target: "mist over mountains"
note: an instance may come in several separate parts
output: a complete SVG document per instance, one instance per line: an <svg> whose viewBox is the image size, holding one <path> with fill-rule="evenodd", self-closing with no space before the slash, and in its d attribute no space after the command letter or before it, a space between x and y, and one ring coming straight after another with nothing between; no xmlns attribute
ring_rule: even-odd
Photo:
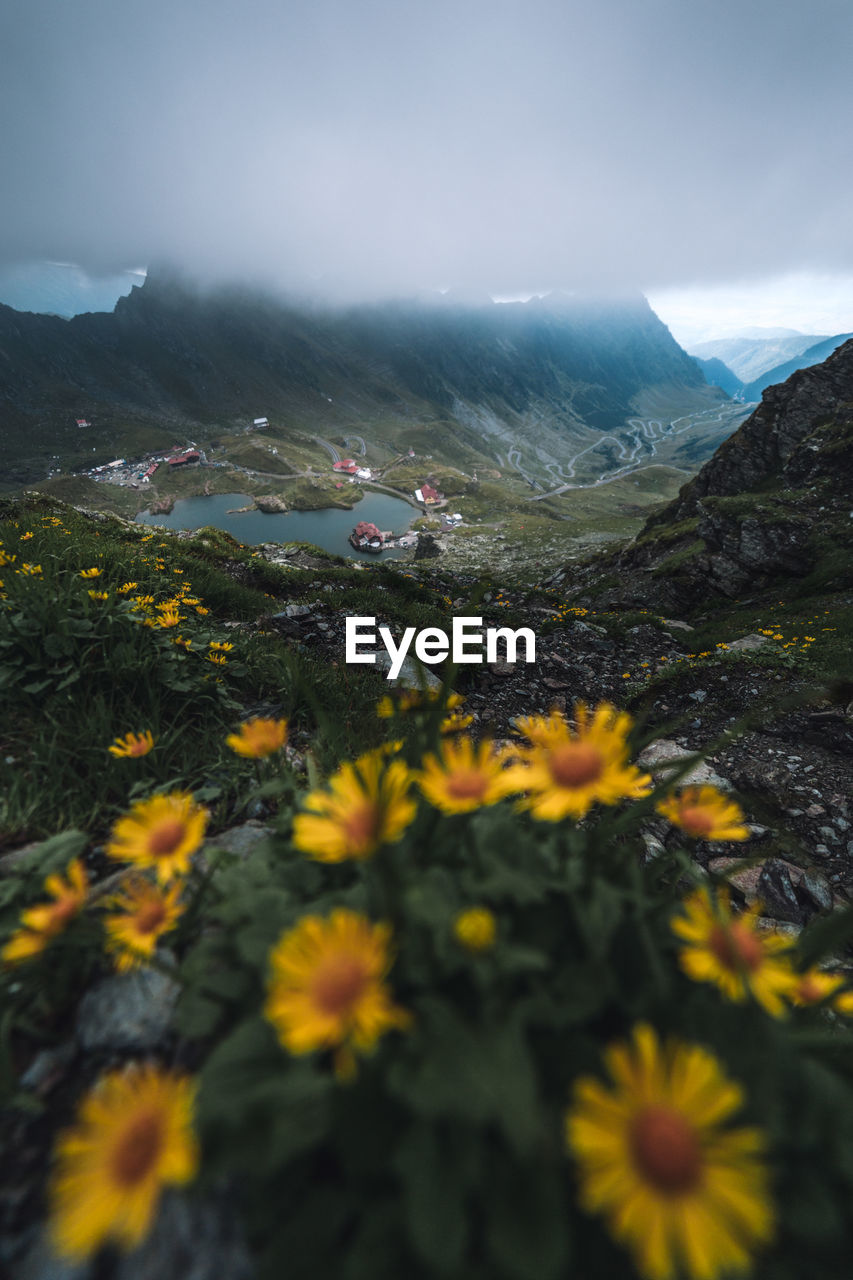
<svg viewBox="0 0 853 1280"><path fill-rule="evenodd" d="M283 429L334 432L357 426L405 443L409 432L450 434L472 457L492 460L505 439L525 441L538 458L561 457L623 427L632 414L701 411L723 397L707 386L695 362L681 349L641 295L620 299L555 294L521 303L472 302L445 297L335 309L289 302L240 287L203 291L165 272L152 274L109 314L83 314L68 320L0 308L0 398L4 428L0 461L19 476L41 466L45 452L62 455L82 448L76 418L91 421L85 448L120 447L125 428L188 433L250 425L254 417L267 416Z"/></svg>

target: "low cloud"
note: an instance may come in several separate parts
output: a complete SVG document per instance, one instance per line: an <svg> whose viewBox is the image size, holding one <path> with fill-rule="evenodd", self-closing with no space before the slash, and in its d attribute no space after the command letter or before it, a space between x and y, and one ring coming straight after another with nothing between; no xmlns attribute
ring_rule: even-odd
<svg viewBox="0 0 853 1280"><path fill-rule="evenodd" d="M506 295L555 288L640 288L653 291L796 271L853 273L850 219L853 171L841 153L850 100L848 52L853 34L853 8L844 0L687 4L680 0L602 0L594 6L574 0L436 0L428 6L392 5L385 0L249 1L240 8L225 0L157 0L125 7L96 0L30 0L0 17L0 165L5 187L0 259L67 259L101 274L144 263L170 262L210 280L240 278L342 298L374 297L447 287Z"/></svg>

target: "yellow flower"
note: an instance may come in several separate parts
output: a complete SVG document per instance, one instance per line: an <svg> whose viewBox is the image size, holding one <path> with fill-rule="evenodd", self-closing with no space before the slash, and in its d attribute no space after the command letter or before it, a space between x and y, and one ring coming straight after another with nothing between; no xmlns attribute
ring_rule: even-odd
<svg viewBox="0 0 853 1280"><path fill-rule="evenodd" d="M447 716L443 718L440 724L440 733L443 735L455 734L467 728L473 723L474 717L470 714L465 714L458 710L454 710Z"/></svg>
<svg viewBox="0 0 853 1280"><path fill-rule="evenodd" d="M195 1090L193 1081L164 1071L151 1064L134 1065L104 1075L80 1103L74 1126L59 1135L55 1150L56 1166L50 1185L51 1218L50 1228L54 1249L65 1258L80 1261L92 1255L107 1241L114 1241L125 1249L132 1249L146 1237L154 1220L162 1188L191 1182L198 1168L198 1148L191 1124Z"/></svg>
<svg viewBox="0 0 853 1280"><path fill-rule="evenodd" d="M41 564L32 564L24 561L19 572L25 576L41 576L43 571Z"/></svg>
<svg viewBox="0 0 853 1280"><path fill-rule="evenodd" d="M87 591L90 598L96 601L102 602L108 599L109 595L107 591L91 590Z"/></svg>
<svg viewBox="0 0 853 1280"><path fill-rule="evenodd" d="M815 967L795 975L795 984L790 994L790 1000L795 1006L804 1007L827 1003L837 1012L849 1016L853 1015L853 990L838 990L845 987L847 980L845 976Z"/></svg>
<svg viewBox="0 0 853 1280"><path fill-rule="evenodd" d="M153 595L133 596L133 603L140 608L147 608L155 601Z"/></svg>
<svg viewBox="0 0 853 1280"><path fill-rule="evenodd" d="M162 628L169 628L177 625L183 620L175 609L169 609L162 612L157 620L156 625Z"/></svg>
<svg viewBox="0 0 853 1280"><path fill-rule="evenodd" d="M209 815L207 810L196 805L191 794L176 792L167 795L159 794L135 803L128 814L119 819L113 828L112 837L106 848L108 856L145 868L154 868L159 883L166 883L190 870L192 855L201 845Z"/></svg>
<svg viewBox="0 0 853 1280"><path fill-rule="evenodd" d="M292 1054L302 1054L325 1048L335 1049L335 1069L340 1078L350 1077L355 1071L355 1052L369 1052L387 1030L409 1026L411 1016L392 1002L391 993L384 980L392 964L389 925L372 923L366 917L345 909L336 909L329 917L307 916L282 936L270 955L271 973L264 1013L275 1028L282 1046Z"/></svg>
<svg viewBox="0 0 853 1280"><path fill-rule="evenodd" d="M196 605L195 608L197 613L201 616L205 616L209 614L209 610L205 607L200 605Z"/></svg>
<svg viewBox="0 0 853 1280"><path fill-rule="evenodd" d="M520 762L507 771L507 785L530 794L519 803L520 808L529 809L536 818L557 821L566 817L581 818L597 803L615 804L625 798L639 798L651 791L651 778L627 762L628 750L627 738L631 725L631 718L606 702L598 705L591 713L584 703L575 704L576 731L570 728L561 714L555 711L548 717L531 717L520 720L517 725L533 746L519 750Z"/></svg>
<svg viewBox="0 0 853 1280"><path fill-rule="evenodd" d="M490 949L494 943L496 932L496 921L492 912L486 908L476 907L467 909L456 916L453 926L454 935L459 943L471 952L480 952Z"/></svg>
<svg viewBox="0 0 853 1280"><path fill-rule="evenodd" d="M108 747L109 753L116 757L140 757L146 755L153 749L154 739L150 729L137 734L128 732L123 739L119 737L115 739L114 744Z"/></svg>
<svg viewBox="0 0 853 1280"><path fill-rule="evenodd" d="M396 714L405 714L411 711L419 709L437 701L440 695L440 690L431 687L424 692L418 689L405 688L393 698L387 695L377 704L376 713L379 718L386 719L392 718ZM461 695L454 693L449 695L445 707L446 711L452 711L459 707L464 700Z"/></svg>
<svg viewBox="0 0 853 1280"><path fill-rule="evenodd" d="M232 642L223 642L211 641L209 644L209 649L214 652L230 652L235 648Z"/></svg>
<svg viewBox="0 0 853 1280"><path fill-rule="evenodd" d="M94 567L86 569L80 571L80 576L87 579L93 579L101 576L102 570L98 567Z"/></svg>
<svg viewBox="0 0 853 1280"><path fill-rule="evenodd" d="M727 893L721 892L715 904L707 888L700 888L682 904L684 914L676 916L671 923L672 931L687 944L680 952L680 966L691 979L715 983L730 1000L741 1003L750 995L772 1015L778 1017L786 1011L782 998L790 995L796 979L788 960L782 953L789 949L789 941L778 934L761 934L756 929L755 920L760 908L755 904L737 918L732 915Z"/></svg>
<svg viewBox="0 0 853 1280"><path fill-rule="evenodd" d="M487 740L475 745L468 736L460 739L441 742L439 758L431 754L424 757L422 770L415 775L418 786L431 804L446 814L469 812L498 802L508 794L506 782L507 773L503 769L505 754L495 752L493 743Z"/></svg>
<svg viewBox="0 0 853 1280"><path fill-rule="evenodd" d="M32 539L34 535L30 530L21 535L21 541L24 541Z"/></svg>
<svg viewBox="0 0 853 1280"><path fill-rule="evenodd" d="M611 1045L605 1055L610 1085L588 1076L577 1079L566 1121L566 1140L578 1163L582 1206L587 1212L605 1214L612 1235L630 1250L640 1274L650 1280L673 1280L686 1274L693 1280L708 1280L748 1268L753 1251L772 1237L774 1223L767 1174L761 1158L765 1143L756 1129L725 1127L724 1123L743 1105L743 1090L726 1076L718 1060L701 1046L672 1041L663 1046L651 1026L638 1024L630 1042Z"/></svg>
<svg viewBox="0 0 853 1280"><path fill-rule="evenodd" d="M318 860L329 863L368 858L384 844L398 841L415 816L417 804L409 797L410 773L401 760L387 761L386 753L381 749L361 756L354 763L346 762L329 780L328 789L312 791L305 800L306 811L295 818L293 828L293 845Z"/></svg>
<svg viewBox="0 0 853 1280"><path fill-rule="evenodd" d="M65 877L56 873L49 875L44 882L45 891L53 898L53 902L31 908L22 912L20 919L21 927L4 946L0 957L5 965L12 965L31 958L45 950L54 938L63 932L73 917L77 915L84 906L88 890L88 878L80 859L72 859L65 871Z"/></svg>
<svg viewBox="0 0 853 1280"><path fill-rule="evenodd" d="M138 583L133 581L128 581L117 588L117 593L123 595L127 594L138 586Z"/></svg>
<svg viewBox="0 0 853 1280"><path fill-rule="evenodd" d="M172 643L176 646L184 648L185 650L189 650L192 646L192 638L185 638L181 635L172 638Z"/></svg>
<svg viewBox="0 0 853 1280"><path fill-rule="evenodd" d="M159 938L172 929L184 910L179 901L181 886L177 884L167 891L162 891L141 876L130 879L108 903L119 914L111 915L104 921L107 937L107 949L114 954L117 969L121 972L127 971L151 959L155 952Z"/></svg>
<svg viewBox="0 0 853 1280"><path fill-rule="evenodd" d="M213 652L209 652L207 655L207 660L216 665L223 666L227 664L227 658L224 654Z"/></svg>
<svg viewBox="0 0 853 1280"><path fill-rule="evenodd" d="M750 832L743 820L744 816L739 806L711 785L687 787L676 795L668 797L656 805L657 811L693 838L716 841L741 841L749 838Z"/></svg>
<svg viewBox="0 0 853 1280"><path fill-rule="evenodd" d="M226 742L234 752L244 757L259 758L266 757L281 749L286 745L288 733L288 722L284 719L273 719L256 718L241 724L238 732L227 737Z"/></svg>

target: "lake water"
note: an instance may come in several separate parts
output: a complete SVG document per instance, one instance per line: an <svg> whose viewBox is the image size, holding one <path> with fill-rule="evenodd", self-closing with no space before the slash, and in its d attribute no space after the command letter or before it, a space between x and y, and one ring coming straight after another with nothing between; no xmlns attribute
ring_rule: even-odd
<svg viewBox="0 0 853 1280"><path fill-rule="evenodd" d="M226 531L243 544L254 545L265 542L309 542L331 553L372 561L400 557L401 549L388 549L379 556L355 551L346 541L355 524L362 520L371 521L381 529L401 534L419 513L406 502L386 494L371 493L350 510L331 508L321 510L266 514L256 511L238 512L233 509L250 505L253 498L237 493L194 497L177 500L171 513L154 515L143 511L136 521L154 526L187 530L210 526Z"/></svg>

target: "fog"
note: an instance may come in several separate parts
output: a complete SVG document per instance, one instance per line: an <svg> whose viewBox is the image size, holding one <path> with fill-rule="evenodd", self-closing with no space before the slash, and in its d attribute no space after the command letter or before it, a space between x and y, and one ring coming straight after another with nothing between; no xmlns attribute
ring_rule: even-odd
<svg viewBox="0 0 853 1280"><path fill-rule="evenodd" d="M848 0L718 0L708 5L675 0L436 0L421 6L383 0L112 1L27 0L0 13L0 170L3 180L0 261L69 260L96 274L160 262L176 264L204 280L242 279L339 298L372 298L440 287L507 295L558 288L671 290L801 271L833 276L853 272L850 134L853 9Z"/></svg>

